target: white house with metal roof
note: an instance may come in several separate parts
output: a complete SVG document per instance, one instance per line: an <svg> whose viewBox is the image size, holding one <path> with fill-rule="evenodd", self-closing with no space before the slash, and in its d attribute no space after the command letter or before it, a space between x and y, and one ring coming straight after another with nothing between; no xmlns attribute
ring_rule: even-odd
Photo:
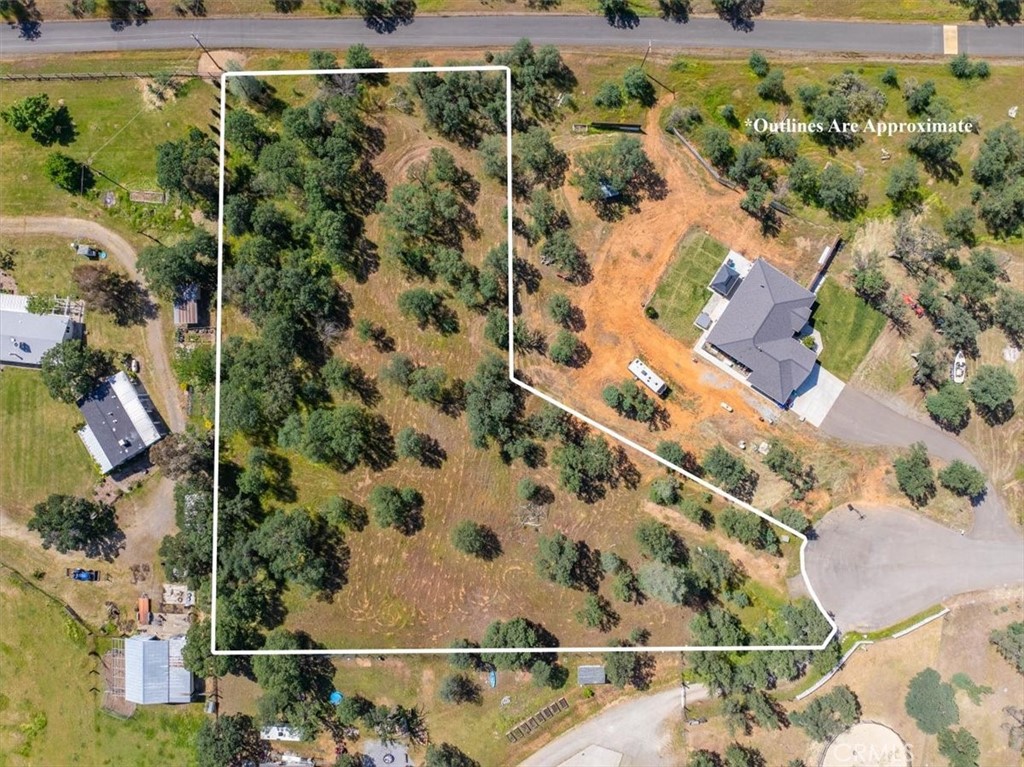
<svg viewBox="0 0 1024 767"><path fill-rule="evenodd" d="M76 337L77 325L71 316L64 314L36 314L28 310L29 295L0 294L0 336L2 347L0 365L39 367L44 354L59 343Z"/></svg>
<svg viewBox="0 0 1024 767"><path fill-rule="evenodd" d="M85 425L78 433L89 452L104 474L137 456L168 433L149 396L141 385L135 383L122 371L103 380L92 392L77 404L85 420Z"/></svg>
<svg viewBox="0 0 1024 767"><path fill-rule="evenodd" d="M124 640L124 696L127 701L140 704L190 703L195 688L194 675L183 666L182 651L186 641L184 636L160 639L150 635L137 635Z"/></svg>

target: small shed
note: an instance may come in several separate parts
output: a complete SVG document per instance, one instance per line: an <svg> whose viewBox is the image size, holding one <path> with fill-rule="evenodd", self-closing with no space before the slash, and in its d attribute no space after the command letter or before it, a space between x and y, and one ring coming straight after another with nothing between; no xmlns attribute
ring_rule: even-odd
<svg viewBox="0 0 1024 767"><path fill-rule="evenodd" d="M285 724L264 726L260 731L260 739L270 741L284 741L297 742L302 740L300 731Z"/></svg>
<svg viewBox="0 0 1024 767"><path fill-rule="evenodd" d="M621 191L617 189L607 182L605 181L600 181L599 186L602 196L605 201L613 201L621 198Z"/></svg>
<svg viewBox="0 0 1024 767"><path fill-rule="evenodd" d="M198 325L198 305L200 298L200 287L195 284L189 284L180 290L173 302L173 319L175 326L188 327Z"/></svg>
<svg viewBox="0 0 1024 767"><path fill-rule="evenodd" d="M578 685L594 685L606 683L606 675L604 665L580 665L577 670L577 677Z"/></svg>
<svg viewBox="0 0 1024 767"><path fill-rule="evenodd" d="M149 625L152 619L151 602L150 598L144 594L138 601L138 612L139 616L138 621L141 626Z"/></svg>

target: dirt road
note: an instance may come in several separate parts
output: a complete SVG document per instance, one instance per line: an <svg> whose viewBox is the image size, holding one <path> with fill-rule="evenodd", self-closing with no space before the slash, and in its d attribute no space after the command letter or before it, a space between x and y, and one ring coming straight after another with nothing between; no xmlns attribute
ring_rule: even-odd
<svg viewBox="0 0 1024 767"><path fill-rule="evenodd" d="M82 238L96 242L123 266L132 278L141 281L136 266L137 255L134 248L119 234L93 221L68 217L0 217L0 233L16 235L51 235ZM179 399L179 391L170 366L170 350L158 316L148 320L145 329L146 345L151 355L152 370L143 370L141 376L151 394L156 391L164 406L161 411L171 431L182 431L185 427L185 419Z"/></svg>
<svg viewBox="0 0 1024 767"><path fill-rule="evenodd" d="M665 691L651 694L612 705L601 713L578 725L542 748L521 763L519 767L554 767L591 745L600 746L623 754L621 767L658 767L679 764L678 755L671 752L669 724L682 724L681 691L677 686ZM692 685L687 688L686 699L691 702L705 699L708 691L701 685Z"/></svg>

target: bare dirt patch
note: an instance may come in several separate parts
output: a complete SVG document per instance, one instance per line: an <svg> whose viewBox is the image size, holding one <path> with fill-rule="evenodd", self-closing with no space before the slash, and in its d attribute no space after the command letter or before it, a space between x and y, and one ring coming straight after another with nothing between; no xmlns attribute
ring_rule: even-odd
<svg viewBox="0 0 1024 767"><path fill-rule="evenodd" d="M236 61L240 69L244 69L249 56L241 52L232 50L215 50L202 53L197 64L197 72L200 77L218 79L224 70L228 70L228 61Z"/></svg>

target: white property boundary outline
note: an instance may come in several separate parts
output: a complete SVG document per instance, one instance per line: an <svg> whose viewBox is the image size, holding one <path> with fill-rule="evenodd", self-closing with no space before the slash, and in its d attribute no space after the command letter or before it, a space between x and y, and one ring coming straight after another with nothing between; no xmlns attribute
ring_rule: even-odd
<svg viewBox="0 0 1024 767"><path fill-rule="evenodd" d="M444 655L486 652L497 654L536 652L601 654L611 652L716 652L811 651L824 649L838 632L838 625L823 607L807 575L805 556L808 540L807 536L701 478L672 463L593 419L567 406L516 377L513 337L514 324L513 223L512 89L511 68L499 65L473 66L401 67L361 69L283 70L262 70L223 72L220 78L219 191L217 228L218 246L215 357L215 372L213 500L211 626L210 651L215 656L295 655ZM218 546L221 356L222 347L223 227L225 187L225 132L227 79L234 77L309 76L327 74L409 74L423 72L445 73L467 71L504 72L506 96L506 164L508 275L508 362L509 380L526 391L683 476L738 507L755 514L801 540L799 553L802 578L814 604L831 627L830 632L820 645L756 645L620 647L615 646L518 648L389 648L282 650L226 650L216 648L218 565Z"/></svg>

